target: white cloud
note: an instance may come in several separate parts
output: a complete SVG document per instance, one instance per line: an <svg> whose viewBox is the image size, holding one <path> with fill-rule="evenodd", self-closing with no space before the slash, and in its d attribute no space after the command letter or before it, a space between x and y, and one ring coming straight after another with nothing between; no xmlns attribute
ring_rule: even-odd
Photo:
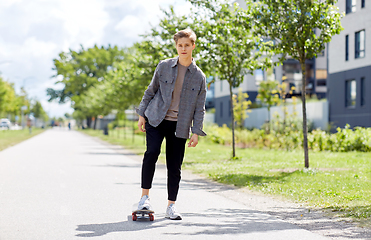
<svg viewBox="0 0 371 240"><path fill-rule="evenodd" d="M142 25L143 25L139 17L133 15L129 15L124 17L114 28L118 33L119 31L121 35L122 33L125 37L129 38L133 36L136 38L138 35L143 33Z"/></svg>
<svg viewBox="0 0 371 240"><path fill-rule="evenodd" d="M24 86L31 97L35 97L43 103L44 108L48 108L52 116L62 116L66 112L73 111L66 105L61 105L47 102L46 88L51 87L56 88L54 84L56 80L51 78L54 73L52 69L53 65L53 59L58 57L59 52L71 49L78 50L81 44L86 48L91 47L95 44L102 45L108 45L129 46L140 39L139 34L143 34L150 29L150 23L155 26L159 21L159 16L163 16L159 6L166 7L171 4L175 6L176 13L188 13L191 5L183 0L143 0L139 1L125 0L8 0L0 0L0 71L5 79L15 83L17 88Z"/></svg>
<svg viewBox="0 0 371 240"><path fill-rule="evenodd" d="M1 1L0 2L0 7L8 7L14 4L21 2L23 0L3 0Z"/></svg>

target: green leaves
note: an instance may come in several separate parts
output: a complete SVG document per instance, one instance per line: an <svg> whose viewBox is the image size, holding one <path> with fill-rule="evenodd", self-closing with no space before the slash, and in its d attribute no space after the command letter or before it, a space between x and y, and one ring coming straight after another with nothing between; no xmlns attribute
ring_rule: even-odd
<svg viewBox="0 0 371 240"><path fill-rule="evenodd" d="M38 101L36 100L31 109L31 113L32 112L34 117L36 118L40 118L46 120L48 119L47 113L46 113L41 104L40 101Z"/></svg>
<svg viewBox="0 0 371 240"><path fill-rule="evenodd" d="M116 46L113 47L109 46L107 48L94 46L93 48L84 49L81 45L80 51L75 51L63 52L59 54L59 58L54 59L54 63L56 72L55 76L61 77L61 80L56 82L58 84L63 84L64 88L61 90L57 90L50 88L47 89L47 93L50 97L49 101L58 100L61 104L67 100L71 100L73 108L79 111L79 114L88 117L107 114L112 110L111 105L107 98L110 86L106 80L106 76L109 71L113 69L115 63L121 62L129 58L127 53Z"/></svg>
<svg viewBox="0 0 371 240"><path fill-rule="evenodd" d="M53 60L54 62L56 72L55 76L61 76L62 80L55 82L64 84L64 89L60 91L56 91L50 88L46 91L50 97L49 101L57 100L61 103L68 99L71 99L75 96L79 96L83 94L91 87L104 81L104 76L112 66L114 62L122 61L124 57L124 52L116 47L107 46L107 48L94 46L95 47L84 50L83 46L79 52L71 50L68 52L63 52L59 54L59 58Z"/></svg>
<svg viewBox="0 0 371 240"><path fill-rule="evenodd" d="M234 117L236 124L240 129L243 129L244 127L244 122L247 117L248 117L247 113L248 111L250 112L252 111L248 110L252 102L249 100L247 100L249 96L247 93L243 93L242 90L242 88L239 88L239 90L238 95L234 94L233 97Z"/></svg>
<svg viewBox="0 0 371 240"><path fill-rule="evenodd" d="M21 110L21 107L25 105L29 106L29 101L27 97L27 93L22 88L21 90L21 94L17 94L14 87L14 84L8 82L3 80L1 76L0 77L0 115L11 114L20 114Z"/></svg>
<svg viewBox="0 0 371 240"><path fill-rule="evenodd" d="M255 23L254 27L256 32L273 40L277 40L277 44L272 49L277 53L289 55L298 60L303 59L309 59L315 57L319 53L325 49L325 43L330 41L332 36L339 33L342 29L340 22L342 16L334 4L335 0L313 0L307 1L285 0L262 0L255 3L253 14L255 19Z"/></svg>
<svg viewBox="0 0 371 240"><path fill-rule="evenodd" d="M272 80L270 81L263 81L261 82L258 90L258 95L257 97L265 106L266 104L269 110L271 106L278 105L280 102L279 94L278 90L279 90L277 81Z"/></svg>
<svg viewBox="0 0 371 240"><path fill-rule="evenodd" d="M246 73L251 73L258 68L264 68L273 63L266 59L261 59L267 49L266 46L272 44L268 42L263 42L261 38L256 36L252 31L253 19L251 13L251 4L247 4L247 10L242 9L236 4L231 5L226 1L216 1L192 0L190 2L197 6L208 10L202 20L196 20L195 25L202 29L203 36L201 42L202 51L207 53L206 58L209 65L214 66L210 72L214 72L220 79L228 81L233 87L237 87L241 84Z"/></svg>

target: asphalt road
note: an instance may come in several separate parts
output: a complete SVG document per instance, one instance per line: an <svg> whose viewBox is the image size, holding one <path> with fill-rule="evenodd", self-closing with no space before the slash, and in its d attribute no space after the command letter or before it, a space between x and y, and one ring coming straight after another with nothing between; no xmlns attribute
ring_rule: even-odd
<svg viewBox="0 0 371 240"><path fill-rule="evenodd" d="M215 188L196 176L185 174L178 197L177 208L183 215L183 221L173 221L164 218L167 201L166 196L166 172L163 165L158 166L150 196L155 212L155 221L142 221L132 222L131 217L131 209L133 204L139 201L140 193L140 161L129 153L119 152L106 144L78 132L61 129L53 129L0 152L0 240L21 239L34 240L81 239L229 239L268 239L297 240L330 239L301 228L297 225L280 219L276 216L247 207L237 195L233 197L225 197L221 192L229 189Z"/></svg>

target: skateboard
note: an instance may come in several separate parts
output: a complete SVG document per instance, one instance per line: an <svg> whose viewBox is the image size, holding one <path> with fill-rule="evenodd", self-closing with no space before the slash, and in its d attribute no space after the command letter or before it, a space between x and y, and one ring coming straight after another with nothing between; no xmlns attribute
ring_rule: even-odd
<svg viewBox="0 0 371 240"><path fill-rule="evenodd" d="M136 203L133 207L132 216L132 220L135 221L139 218L140 219L150 218L149 219L150 221L154 221L154 214L153 216L154 211L150 209L151 210L139 210L135 208L137 208L137 204Z"/></svg>
<svg viewBox="0 0 371 240"><path fill-rule="evenodd" d="M139 218L140 219L150 218L149 219L150 221L154 221L154 214L153 216L154 211L150 210L136 210L132 212L132 220L135 221Z"/></svg>

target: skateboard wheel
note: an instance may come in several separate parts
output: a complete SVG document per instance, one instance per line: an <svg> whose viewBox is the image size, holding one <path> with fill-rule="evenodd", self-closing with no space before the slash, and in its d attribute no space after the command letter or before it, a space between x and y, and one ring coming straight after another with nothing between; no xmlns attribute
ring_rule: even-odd
<svg viewBox="0 0 371 240"><path fill-rule="evenodd" d="M150 214L149 217L150 221L154 221L154 215Z"/></svg>
<svg viewBox="0 0 371 240"><path fill-rule="evenodd" d="M132 216L132 220L135 221L137 220L137 215L133 213Z"/></svg>

